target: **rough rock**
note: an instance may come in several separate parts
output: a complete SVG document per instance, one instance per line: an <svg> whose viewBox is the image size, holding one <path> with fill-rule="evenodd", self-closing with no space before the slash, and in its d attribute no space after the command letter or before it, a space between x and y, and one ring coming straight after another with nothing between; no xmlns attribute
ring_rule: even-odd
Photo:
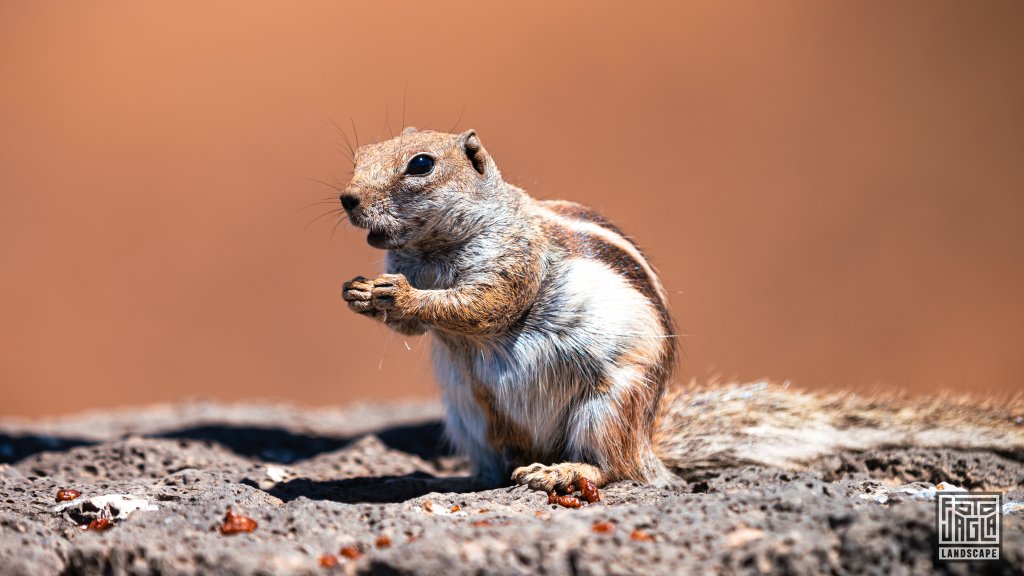
<svg viewBox="0 0 1024 576"><path fill-rule="evenodd" d="M412 403L352 406L344 409L308 409L274 405L227 405L196 403L94 413L47 421L0 420L0 571L5 574L447 574L674 574L696 572L816 574L823 573L917 574L922 572L1011 574L1024 572L1024 511L1006 506L1002 560L997 563L942 563L934 560L935 502L928 497L940 481L973 490L1000 490L1009 502L1024 501L1024 463L991 453L943 450L893 449L833 455L800 472L749 467L722 469L669 491L622 482L602 488L602 502L571 510L547 504L547 496L519 487L475 491L465 462L445 451L435 403ZM218 529L228 507L257 521L257 530L224 536ZM117 499L95 499L117 494L153 504L118 516ZM54 496L61 487L81 490L80 505L58 506ZM107 530L85 530L81 527L97 517L113 518ZM321 555L337 555L337 567L321 567ZM362 552L355 560L338 554L343 546ZM651 538L633 538L637 530Z"/></svg>

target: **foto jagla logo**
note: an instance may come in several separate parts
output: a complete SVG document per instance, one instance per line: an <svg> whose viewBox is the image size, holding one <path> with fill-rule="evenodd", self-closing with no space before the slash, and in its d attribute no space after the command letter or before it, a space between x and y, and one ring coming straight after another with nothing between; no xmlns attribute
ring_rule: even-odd
<svg viewBox="0 0 1024 576"><path fill-rule="evenodd" d="M936 498L937 559L941 561L976 561L999 560L1001 551L1002 494L997 492L937 492Z"/></svg>

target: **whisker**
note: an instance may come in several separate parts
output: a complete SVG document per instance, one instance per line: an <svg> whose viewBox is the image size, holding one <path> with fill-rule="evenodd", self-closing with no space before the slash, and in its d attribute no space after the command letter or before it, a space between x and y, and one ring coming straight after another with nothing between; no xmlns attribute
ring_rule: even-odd
<svg viewBox="0 0 1024 576"><path fill-rule="evenodd" d="M297 212L311 208L320 205L328 204L332 204L336 205L338 203L338 199L333 197L330 200L326 199L309 204L298 209Z"/></svg>
<svg viewBox="0 0 1024 576"><path fill-rule="evenodd" d="M360 147L358 133L356 127L352 118L350 118L350 122L352 126L356 142L356 145L357 149Z"/></svg>
<svg viewBox="0 0 1024 576"><path fill-rule="evenodd" d="M388 130L390 137L394 139L394 134L392 129L389 123L389 104L387 98L385 98L386 109L385 126Z"/></svg>
<svg viewBox="0 0 1024 576"><path fill-rule="evenodd" d="M466 108L469 99L465 99L461 110L455 122L452 127L449 131L450 133L454 133L458 125L462 118Z"/></svg>
<svg viewBox="0 0 1024 576"><path fill-rule="evenodd" d="M341 154L350 161L350 163L354 164L354 160L347 150L342 147L340 143L336 142L332 142L335 146L335 150Z"/></svg>
<svg viewBox="0 0 1024 576"><path fill-rule="evenodd" d="M303 229L304 232L311 226L318 221L327 216L337 214L343 210L342 208L338 208L319 215L306 225ZM339 220L339 222L343 222L347 217L347 215L343 215Z"/></svg>
<svg viewBox="0 0 1024 576"><path fill-rule="evenodd" d="M619 333L602 333L611 337L620 337L643 338L672 338L687 337L687 334L678 334L654 335L637 332L623 332Z"/></svg>
<svg viewBox="0 0 1024 576"><path fill-rule="evenodd" d="M339 218L332 229L331 233L331 237L333 238L338 228L343 222L347 220L347 215L345 215L340 218Z"/></svg>
<svg viewBox="0 0 1024 576"><path fill-rule="evenodd" d="M307 228L311 225L319 220L329 216L339 215L343 218L348 216L343 214L344 208L338 207L325 212L320 214L313 219L308 225L307 223Z"/></svg>
<svg viewBox="0 0 1024 576"><path fill-rule="evenodd" d="M345 191L343 187L339 185L335 185L321 180L309 177L302 177L303 179L321 184L343 193Z"/></svg>
<svg viewBox="0 0 1024 576"><path fill-rule="evenodd" d="M408 84L406 84L403 89L403 96L402 119L402 125L403 131L406 127L406 100Z"/></svg>
<svg viewBox="0 0 1024 576"><path fill-rule="evenodd" d="M335 128L344 141L347 146L349 151L352 158L354 158L355 154L355 149L353 149L351 141L345 132L338 123L333 120L329 115L328 119Z"/></svg>

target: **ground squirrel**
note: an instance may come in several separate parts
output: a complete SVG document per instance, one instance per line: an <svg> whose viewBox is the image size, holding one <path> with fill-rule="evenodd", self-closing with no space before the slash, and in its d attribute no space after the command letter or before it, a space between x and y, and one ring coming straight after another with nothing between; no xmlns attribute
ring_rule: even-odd
<svg viewBox="0 0 1024 576"><path fill-rule="evenodd" d="M445 408L447 434L454 446L470 458L479 481L489 486L513 480L541 490L565 489L582 476L598 484L625 479L666 486L677 478L668 468L683 472L744 461L797 466L837 448L860 449L887 443L990 445L1023 452L1022 427L1011 409L959 404L961 419L919 406L911 419L892 403L878 404L851 396L823 397L761 386L682 391L663 401L677 353L677 338L666 295L656 273L634 241L594 210L568 201L539 201L505 181L474 130L453 134L407 128L396 138L360 147L354 157L354 175L339 198L352 224L368 230L368 244L387 250L386 273L374 279L358 277L343 286L343 298L352 309L404 334L434 333L433 358ZM979 437L978 427L1001 435Z"/></svg>

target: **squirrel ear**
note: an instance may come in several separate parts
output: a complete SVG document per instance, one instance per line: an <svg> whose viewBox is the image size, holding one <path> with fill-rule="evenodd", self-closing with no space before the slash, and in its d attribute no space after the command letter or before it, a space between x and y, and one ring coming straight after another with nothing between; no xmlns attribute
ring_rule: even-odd
<svg viewBox="0 0 1024 576"><path fill-rule="evenodd" d="M460 143L467 157L477 172L482 175L486 175L489 157L486 151L483 147L475 131L470 129L460 135Z"/></svg>
<svg viewBox="0 0 1024 576"><path fill-rule="evenodd" d="M409 127L404 128L401 135L405 135L412 134L417 132L416 128L412 126L407 126Z"/></svg>

